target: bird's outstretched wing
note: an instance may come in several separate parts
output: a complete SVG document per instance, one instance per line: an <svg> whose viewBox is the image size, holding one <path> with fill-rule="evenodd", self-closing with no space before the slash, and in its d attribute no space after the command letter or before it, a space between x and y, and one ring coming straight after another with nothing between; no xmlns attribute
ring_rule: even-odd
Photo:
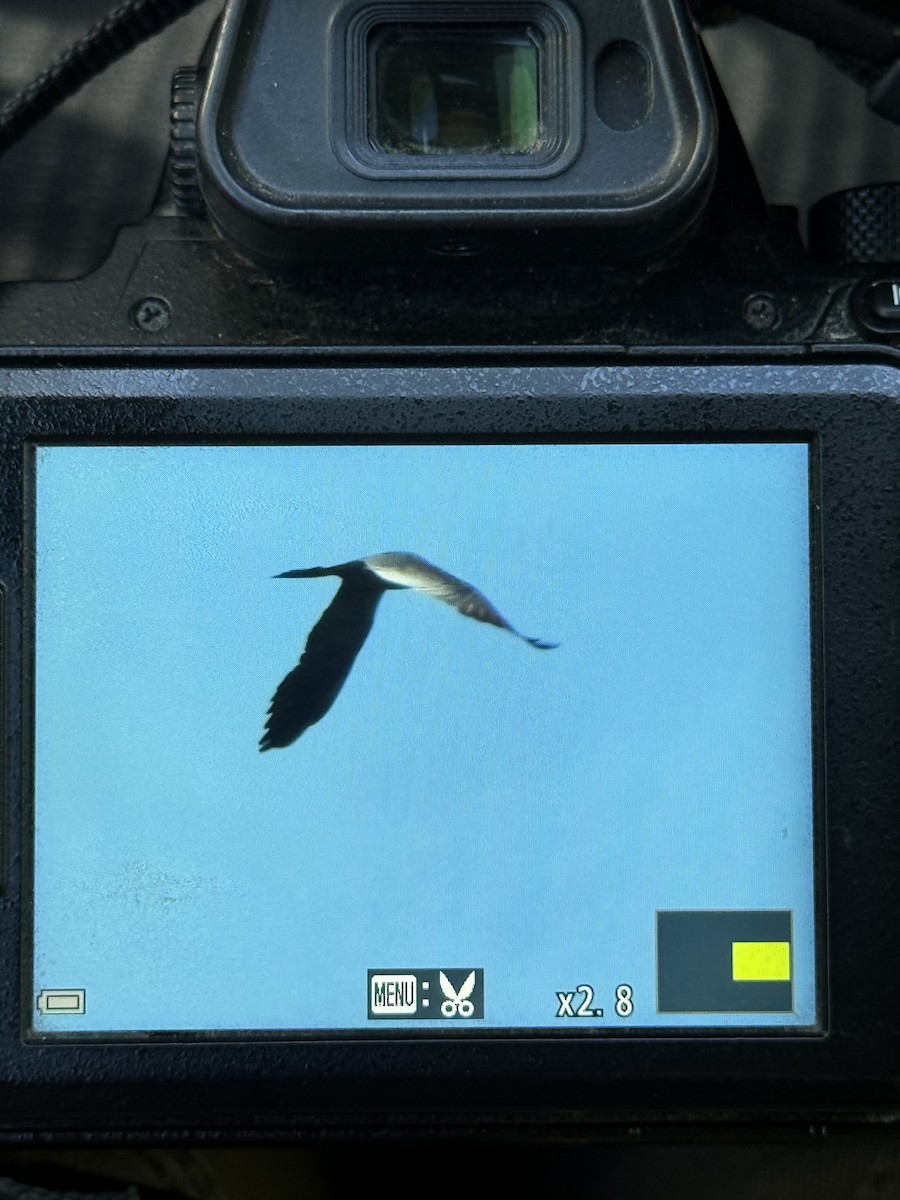
<svg viewBox="0 0 900 1200"><path fill-rule="evenodd" d="M260 751L287 746L327 713L339 693L370 630L383 588L363 578L344 579L334 598L310 633L299 663L280 683L272 699L264 735L260 742Z"/></svg>
<svg viewBox="0 0 900 1200"><path fill-rule="evenodd" d="M414 554L395 552L372 556L364 560L367 567L387 583L417 589L452 606L461 614L508 631L539 649L555 649L558 644L526 636L513 627L481 592L467 582L452 575Z"/></svg>

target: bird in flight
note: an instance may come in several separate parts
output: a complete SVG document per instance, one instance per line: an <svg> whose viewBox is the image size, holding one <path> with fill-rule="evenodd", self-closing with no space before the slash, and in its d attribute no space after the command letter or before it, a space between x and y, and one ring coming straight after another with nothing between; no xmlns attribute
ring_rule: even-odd
<svg viewBox="0 0 900 1200"><path fill-rule="evenodd" d="M378 602L387 590L416 589L453 606L463 615L499 627L542 650L555 648L557 644L525 636L512 627L483 594L466 582L438 568L414 553L388 552L332 566L290 570L275 578L312 578L337 575L341 581L337 593L309 635L299 663L279 684L271 703L260 750L285 747L326 715L339 693L372 626Z"/></svg>

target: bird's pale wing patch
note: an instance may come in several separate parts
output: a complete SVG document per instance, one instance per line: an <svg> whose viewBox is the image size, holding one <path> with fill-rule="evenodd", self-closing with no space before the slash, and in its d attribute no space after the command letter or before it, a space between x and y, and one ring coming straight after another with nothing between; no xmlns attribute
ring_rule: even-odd
<svg viewBox="0 0 900 1200"><path fill-rule="evenodd" d="M416 555L397 552L373 556L365 560L368 567L386 582L397 586L415 589L452 606L463 615L515 632L498 611L483 594L467 582L437 567Z"/></svg>
<svg viewBox="0 0 900 1200"><path fill-rule="evenodd" d="M382 580L397 587L414 588L450 605L463 615L510 632L540 649L555 648L556 644L523 635L505 619L484 594L467 582L437 567L419 556L404 552L392 552L373 556L364 560L367 567Z"/></svg>
<svg viewBox="0 0 900 1200"><path fill-rule="evenodd" d="M452 605L463 615L508 631L539 649L547 649L556 648L557 644L526 636L510 624L484 595L472 586L460 580L453 580L453 576L448 576L456 586L452 589L444 589L439 585L420 589Z"/></svg>

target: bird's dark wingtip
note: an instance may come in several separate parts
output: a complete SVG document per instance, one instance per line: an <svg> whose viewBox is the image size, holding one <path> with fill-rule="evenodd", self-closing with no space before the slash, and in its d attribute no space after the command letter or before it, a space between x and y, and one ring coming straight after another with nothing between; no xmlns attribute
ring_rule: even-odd
<svg viewBox="0 0 900 1200"><path fill-rule="evenodd" d="M535 638L527 638L526 640L537 649L544 650L554 649L559 647L560 643L554 643Z"/></svg>

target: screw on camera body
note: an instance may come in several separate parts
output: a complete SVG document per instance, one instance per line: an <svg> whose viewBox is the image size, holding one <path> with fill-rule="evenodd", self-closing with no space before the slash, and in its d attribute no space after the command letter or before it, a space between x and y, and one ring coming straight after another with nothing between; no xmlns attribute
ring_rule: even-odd
<svg viewBox="0 0 900 1200"><path fill-rule="evenodd" d="M766 332L774 329L779 322L780 316L779 310L774 298L770 295L762 293L752 294L745 299L742 309L742 319L749 328L755 332Z"/></svg>
<svg viewBox="0 0 900 1200"><path fill-rule="evenodd" d="M172 317L171 307L165 299L158 297L147 297L137 302L133 307L131 314L133 322L143 332L155 334L164 331L170 325Z"/></svg>

